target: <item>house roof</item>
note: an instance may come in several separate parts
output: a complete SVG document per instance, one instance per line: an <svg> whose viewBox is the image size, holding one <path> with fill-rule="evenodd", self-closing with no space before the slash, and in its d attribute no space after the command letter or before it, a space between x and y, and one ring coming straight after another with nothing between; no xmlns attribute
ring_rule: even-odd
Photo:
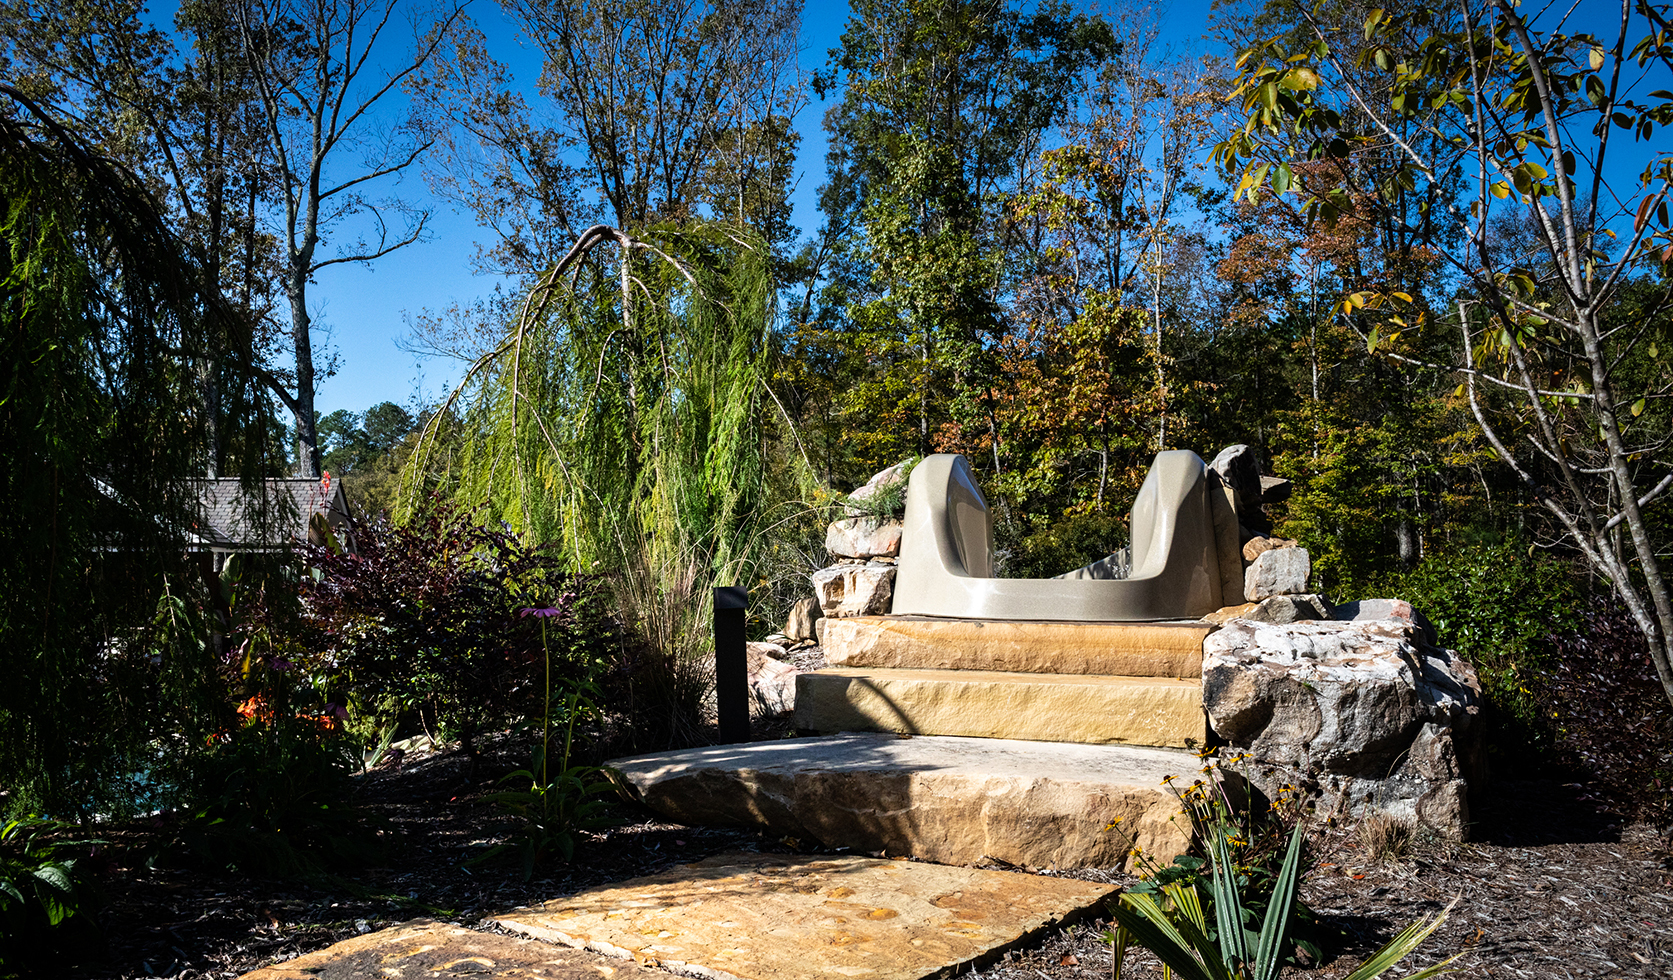
<svg viewBox="0 0 1673 980"><path fill-rule="evenodd" d="M322 514L330 527L341 535L351 513L340 482L328 476L322 479L300 478L270 478L264 481L264 500L247 494L239 477L197 480L201 522L191 530L200 545L211 550L269 550L309 539L309 525L315 514Z"/></svg>

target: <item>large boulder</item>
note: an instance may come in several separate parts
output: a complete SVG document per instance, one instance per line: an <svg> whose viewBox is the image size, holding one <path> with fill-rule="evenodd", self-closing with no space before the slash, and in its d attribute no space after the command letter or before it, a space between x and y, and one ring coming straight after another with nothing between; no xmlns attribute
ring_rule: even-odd
<svg viewBox="0 0 1673 980"><path fill-rule="evenodd" d="M1371 808L1409 819L1450 837L1462 838L1468 826L1467 780L1477 777L1480 686L1473 667L1453 652L1430 645L1417 627L1397 620L1263 624L1237 618L1204 641L1203 698L1212 731L1252 761L1247 774L1257 787L1272 795L1285 783L1317 789L1328 806L1356 814Z"/></svg>
<svg viewBox="0 0 1673 980"><path fill-rule="evenodd" d="M825 617L836 617L887 614L891 609L896 566L874 562L843 564L818 570L810 576L820 607Z"/></svg>
<svg viewBox="0 0 1673 980"><path fill-rule="evenodd" d="M1263 491L1259 461L1253 448L1242 443L1224 448L1208 466L1219 475L1223 484L1232 491L1240 524L1249 531L1260 535L1271 531L1271 525L1262 509Z"/></svg>
<svg viewBox="0 0 1673 980"><path fill-rule="evenodd" d="M865 559L898 556L903 528L902 522L891 519L887 520L869 516L842 519L831 523L828 527L825 542L826 550L835 557Z"/></svg>

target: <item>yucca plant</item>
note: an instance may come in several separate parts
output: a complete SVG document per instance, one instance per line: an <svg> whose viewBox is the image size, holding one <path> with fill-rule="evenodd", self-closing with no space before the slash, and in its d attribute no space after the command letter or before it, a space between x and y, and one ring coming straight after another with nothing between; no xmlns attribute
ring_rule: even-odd
<svg viewBox="0 0 1673 980"><path fill-rule="evenodd" d="M1119 978L1127 947L1135 943L1151 951L1162 961L1166 975L1184 980L1274 980L1281 965L1299 884L1304 827L1296 825L1258 932L1247 927L1229 841L1230 829L1220 825L1211 836L1213 905L1216 921L1212 934L1195 884L1175 881L1160 888L1164 901L1149 893L1127 891L1111 909L1118 927L1105 937L1113 946L1115 979ZM1365 961L1347 980L1373 980L1400 962L1443 923L1451 905L1437 916L1414 922ZM1406 980L1420 980L1447 972L1454 957L1410 975Z"/></svg>

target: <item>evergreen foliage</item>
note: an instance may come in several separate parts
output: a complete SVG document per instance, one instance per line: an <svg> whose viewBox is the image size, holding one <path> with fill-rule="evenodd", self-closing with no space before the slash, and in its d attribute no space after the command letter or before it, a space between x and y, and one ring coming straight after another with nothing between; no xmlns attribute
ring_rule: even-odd
<svg viewBox="0 0 1673 980"><path fill-rule="evenodd" d="M189 589L196 573L182 557L194 527L196 492L189 479L202 473L210 437L192 365L211 351L242 367L240 382L223 390L224 408L246 424L236 443L251 485L261 477L267 420L255 387L248 327L198 287L199 273L143 188L21 95L5 87L11 111L0 116L0 438L7 454L0 481L0 618L0 746L0 810L36 806L61 814L118 810L133 805L139 790L129 777L145 769L160 737L197 730L202 724L209 672L199 656L149 646L147 630L167 581Z"/></svg>

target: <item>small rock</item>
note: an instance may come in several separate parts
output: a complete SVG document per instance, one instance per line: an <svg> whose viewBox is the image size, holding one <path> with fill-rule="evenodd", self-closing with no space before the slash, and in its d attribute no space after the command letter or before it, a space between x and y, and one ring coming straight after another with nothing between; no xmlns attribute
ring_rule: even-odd
<svg viewBox="0 0 1673 980"><path fill-rule="evenodd" d="M785 646L768 641L748 641L746 645L746 653L752 665L760 656L781 661L788 659L788 651Z"/></svg>
<svg viewBox="0 0 1673 980"><path fill-rule="evenodd" d="M893 585L896 572L895 566L878 563L861 565L840 565L815 571L810 578L824 616L854 616L887 614L892 604Z"/></svg>
<svg viewBox="0 0 1673 980"><path fill-rule="evenodd" d="M1241 604L1223 607L1216 611L1201 617L1204 622L1221 624L1237 618L1243 618L1250 612L1258 608L1260 604L1253 602L1246 602Z"/></svg>
<svg viewBox="0 0 1673 980"><path fill-rule="evenodd" d="M1295 547L1273 549L1260 554L1245 572L1244 598L1249 601L1260 601L1273 596L1306 593L1310 571L1310 557L1306 549Z"/></svg>
<svg viewBox="0 0 1673 980"><path fill-rule="evenodd" d="M1421 634L1426 642L1432 645L1438 644L1437 633L1428 619L1408 602L1397 599L1366 599L1342 604L1333 608L1330 618L1341 621L1361 622L1379 620L1392 620L1415 627Z"/></svg>
<svg viewBox="0 0 1673 980"><path fill-rule="evenodd" d="M816 598L804 598L796 601L791 610L784 627L783 634L793 642L802 642L816 637L815 623L823 614Z"/></svg>
<svg viewBox="0 0 1673 980"><path fill-rule="evenodd" d="M1240 617L1251 621L1275 624L1287 624L1301 621L1318 620L1331 620L1332 604L1319 594L1286 594L1269 597L1253 605L1252 609Z"/></svg>
<svg viewBox="0 0 1673 980"><path fill-rule="evenodd" d="M747 667L747 682L752 698L761 713L774 714L793 711L796 691L796 677L800 672L796 667L783 661L786 651L771 644L751 642L746 647Z"/></svg>
<svg viewBox="0 0 1673 980"><path fill-rule="evenodd" d="M1283 478L1266 476L1262 475L1260 479L1262 504L1272 504L1282 502L1290 497L1292 489L1291 481Z"/></svg>
<svg viewBox="0 0 1673 980"><path fill-rule="evenodd" d="M892 557L898 555L903 528L902 522L895 520L885 520L869 516L838 520L828 526L825 542L826 550L833 556L866 559L877 557Z"/></svg>
<svg viewBox="0 0 1673 980"><path fill-rule="evenodd" d="M1243 559L1247 562L1252 562L1263 553L1280 548L1295 547L1299 544L1296 540L1256 535L1248 539L1244 544L1242 550Z"/></svg>

